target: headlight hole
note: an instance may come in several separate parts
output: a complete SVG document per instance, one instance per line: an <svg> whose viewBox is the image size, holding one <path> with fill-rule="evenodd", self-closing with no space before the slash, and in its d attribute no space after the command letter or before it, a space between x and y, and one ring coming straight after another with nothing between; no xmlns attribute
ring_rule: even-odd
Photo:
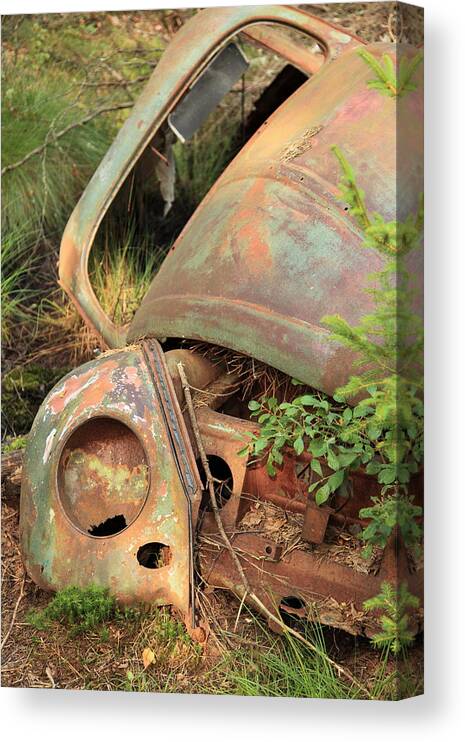
<svg viewBox="0 0 465 742"><path fill-rule="evenodd" d="M78 529L91 536L103 538L115 535L123 530L137 518L145 502L149 485L149 470L144 448L136 435L128 426L113 418L100 417L89 420L76 429L65 444L58 467L58 487L60 499L67 516Z"/></svg>

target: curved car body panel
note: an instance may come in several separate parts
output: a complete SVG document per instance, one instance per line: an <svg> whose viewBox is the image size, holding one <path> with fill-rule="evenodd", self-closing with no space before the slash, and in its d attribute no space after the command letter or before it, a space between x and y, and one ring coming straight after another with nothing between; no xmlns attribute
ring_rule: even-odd
<svg viewBox="0 0 465 742"><path fill-rule="evenodd" d="M346 382L354 360L353 354L331 342L321 320L324 315L339 313L353 325L372 309L368 274L381 269L383 260L377 252L363 247L363 236L337 196L341 168L330 147L338 145L354 169L359 186L365 190L368 211L381 213L386 220L401 220L417 210L422 184L422 86L399 101L366 87L374 73L354 49L334 61L306 83L272 115L224 172L191 218L165 260L133 320L128 335L130 341L146 336L190 338L206 341L251 355L329 394ZM401 107L410 124L403 129L403 163L398 163L397 123ZM412 274L417 282L422 282L422 252L412 254ZM377 57L395 52L395 44L377 44L366 48ZM402 54L414 55L415 49L403 48Z"/></svg>

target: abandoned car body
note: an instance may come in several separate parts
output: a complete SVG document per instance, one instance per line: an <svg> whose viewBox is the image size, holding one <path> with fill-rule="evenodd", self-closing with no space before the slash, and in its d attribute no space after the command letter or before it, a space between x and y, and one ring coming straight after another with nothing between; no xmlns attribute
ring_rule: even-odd
<svg viewBox="0 0 465 742"><path fill-rule="evenodd" d="M362 472L353 473L351 498L337 497L323 513L308 494L304 475L310 455L287 451L281 468L271 478L263 461L249 461L238 453L258 426L248 416L239 374L229 367L225 356L215 360L210 348L226 349L329 395L348 379L354 360L352 352L331 340L320 319L330 311L355 322L372 309L366 276L380 268L380 256L363 248L361 234L338 197L339 170L330 148L342 146L357 170L370 210L396 221L414 212L422 185L421 156L422 93L420 88L408 99L413 126L406 128L405 178L397 178L396 104L366 88L371 72L357 53L363 42L295 7L253 6L200 11L178 32L71 216L63 238L60 257L60 283L109 350L65 377L46 398L31 429L25 456L20 521L23 554L28 572L38 585L51 589L95 583L107 586L120 600L174 605L192 630L200 625L195 599L197 573L205 583L244 596L243 576L224 541L208 495L199 446L185 398L179 363L192 389L199 432L215 481L221 522L252 590L270 613L310 615L316 606L320 621L358 633L373 631L363 601L379 592L382 581L406 582L412 594L422 596L422 570L413 564L398 533L394 533L374 568L355 558L341 561L331 543L331 529L349 540L363 522L358 512L378 490L377 481ZM234 36L241 33L281 55L309 77L256 131L216 182L176 240L129 327L116 328L99 305L89 281L87 265L92 242L107 209L140 156L166 121L182 139L182 116L175 113ZM317 43L304 48L285 37L279 27L300 31ZM376 57L396 55L396 45L381 43L365 47ZM422 256L418 249L411 257L412 271L421 283ZM413 486L416 501L421 501L420 478ZM292 540L281 538L291 523ZM402 53L412 57L416 50L405 46Z"/></svg>

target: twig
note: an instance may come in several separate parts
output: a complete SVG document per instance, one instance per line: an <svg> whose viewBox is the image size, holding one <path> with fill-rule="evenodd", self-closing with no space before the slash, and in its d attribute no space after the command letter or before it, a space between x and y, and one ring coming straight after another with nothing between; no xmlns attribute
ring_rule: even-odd
<svg viewBox="0 0 465 742"><path fill-rule="evenodd" d="M393 3L393 7L389 14L387 26L389 35L392 42L397 43L401 41L403 33L403 16L401 7L397 3ZM394 27L395 25L395 31L393 27Z"/></svg>
<svg viewBox="0 0 465 742"><path fill-rule="evenodd" d="M153 151L155 155L162 159L163 162L168 166L169 166L169 162L167 158L157 149L152 145L149 145L151 150Z"/></svg>
<svg viewBox="0 0 465 742"><path fill-rule="evenodd" d="M132 101L104 107L98 109L84 117L80 120L69 125L54 135L53 142L46 141L41 145L32 150L21 159L13 163L2 168L1 173L3 175L21 166L31 159L31 158L40 154L49 146L65 135L71 130L79 126L81 126L89 122L101 114L133 107L133 102Z"/></svg>
<svg viewBox="0 0 465 742"><path fill-rule="evenodd" d="M182 363L178 363L177 366L193 431L199 452L203 468L206 476L212 508L217 526L221 536L226 546L237 569L243 584L246 593L250 593L250 587L246 575L240 562L224 529L218 507L214 485L214 480L212 476L199 428L189 386Z"/></svg>
<svg viewBox="0 0 465 742"><path fill-rule="evenodd" d="M24 574L19 595L14 608L10 626L2 640L0 650L3 651L3 648L7 641L10 635L13 628L15 622L18 609L21 601L24 596L24 588L26 577Z"/></svg>
<svg viewBox="0 0 465 742"><path fill-rule="evenodd" d="M113 87L123 87L135 85L146 81L150 79L150 75L142 75L131 80L123 79L120 81L117 80L107 81L87 82L83 83L83 87L90 88Z"/></svg>
<svg viewBox="0 0 465 742"><path fill-rule="evenodd" d="M240 609L247 596L259 608L260 612L280 626L284 632L289 633L330 664L339 674L344 676L367 697L373 700L367 689L346 669L333 660L316 645L304 637L301 633L286 625L280 616L272 613L251 589L243 568L227 534L224 529L217 503L214 487L214 478L212 477L196 416L189 385L182 363L178 363L177 366L184 394L191 425L207 480L213 512L218 529L226 547L230 554L242 581L244 589Z"/></svg>

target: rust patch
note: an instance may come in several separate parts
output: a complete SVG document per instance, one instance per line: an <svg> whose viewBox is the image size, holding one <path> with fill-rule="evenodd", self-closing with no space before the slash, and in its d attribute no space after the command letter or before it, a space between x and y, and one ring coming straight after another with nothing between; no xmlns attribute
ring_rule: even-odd
<svg viewBox="0 0 465 742"><path fill-rule="evenodd" d="M62 454L59 466L59 491L61 502L70 520L80 529L93 535L112 535L132 523L139 513L147 495L149 482L148 465L143 448L136 436L128 427L116 420L109 418L96 418L86 423L76 430L68 441ZM108 528L102 533L96 533L94 529L115 518L120 519L107 524Z"/></svg>

